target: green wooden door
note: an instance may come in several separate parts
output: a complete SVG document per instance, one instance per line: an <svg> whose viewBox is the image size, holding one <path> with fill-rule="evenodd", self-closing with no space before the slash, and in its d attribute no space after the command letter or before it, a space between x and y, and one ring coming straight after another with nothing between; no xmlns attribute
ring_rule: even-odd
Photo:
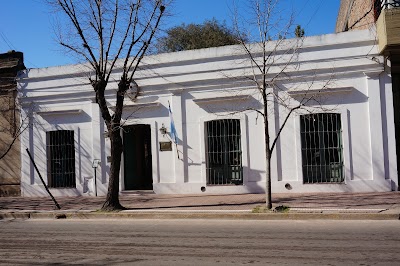
<svg viewBox="0 0 400 266"><path fill-rule="evenodd" d="M149 125L132 125L124 127L123 133L124 145L124 186L125 190L153 190L152 169L151 142L151 131Z"/></svg>

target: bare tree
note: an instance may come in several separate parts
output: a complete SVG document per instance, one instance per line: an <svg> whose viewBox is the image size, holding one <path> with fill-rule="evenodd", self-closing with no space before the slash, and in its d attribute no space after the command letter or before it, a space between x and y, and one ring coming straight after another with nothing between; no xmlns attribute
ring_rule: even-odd
<svg viewBox="0 0 400 266"><path fill-rule="evenodd" d="M1 137L0 145L1 149L0 150L0 160L1 160L8 155L7 154L13 149L13 147L19 140L20 135L31 125L26 121L29 121L28 117L23 118L22 121L15 122L13 121L4 121L4 120L3 112L0 112L0 116L1 116L0 120L3 120L0 124L0 135L5 135ZM16 108L12 110L7 110L10 112L15 112Z"/></svg>
<svg viewBox="0 0 400 266"><path fill-rule="evenodd" d="M107 129L111 144L111 162L108 192L102 209L106 211L124 209L119 200L119 177L121 162L121 156L123 148L120 132L124 98L126 93L130 89L136 90L135 97L139 95L139 88L135 80L135 74L159 26L164 13L165 7L163 0L50 0L61 12L66 18L70 30L60 27L59 34L59 44L70 52L87 62L94 75L88 79L94 90L99 108ZM116 105L112 108L106 103L105 91L110 81L111 73L118 68L121 72L116 93Z"/></svg>
<svg viewBox="0 0 400 266"><path fill-rule="evenodd" d="M295 37L294 19L294 15L293 11L282 10L282 0L252 0L247 2L247 7L241 7L240 13L235 2L233 11L234 15L233 23L239 37L241 32L247 32L252 43L246 42L244 39L240 41L240 45L249 62L251 70L251 74L246 74L246 79L252 82L256 90L263 108L246 108L245 111L256 111L263 119L264 124L266 175L266 209L272 209L271 186L271 157L282 131L292 114L302 109L307 109L310 102L317 103L321 100L315 90L309 89L313 86L312 82L307 84L307 89L298 94L294 97L288 93L288 88L282 85L284 83L290 83L292 78L291 73L298 71L297 61L300 49L303 43L304 29L297 29L297 31L301 30L301 34ZM268 118L275 115L274 110L275 104L286 110L284 116L275 136L270 135L271 127ZM320 87L320 91L328 85L328 81ZM249 26L255 26L251 30ZM246 14L242 16L239 14Z"/></svg>

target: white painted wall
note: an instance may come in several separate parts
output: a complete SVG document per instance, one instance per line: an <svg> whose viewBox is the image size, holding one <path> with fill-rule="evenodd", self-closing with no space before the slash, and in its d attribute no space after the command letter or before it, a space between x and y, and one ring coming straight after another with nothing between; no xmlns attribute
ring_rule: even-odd
<svg viewBox="0 0 400 266"><path fill-rule="evenodd" d="M134 103L127 98L123 116L125 124L147 124L151 126L152 148L153 184L155 193L263 193L265 185L265 174L263 120L256 112L239 112L250 106L260 108L259 98L251 83L239 78L251 73L251 68L238 46L221 47L157 55L146 57L142 68L137 74L137 82L142 90L141 97ZM273 193L286 192L300 192L389 191L398 187L390 76L384 71L383 58L378 55L373 35L368 31L355 31L344 33L305 38L296 67L289 73L292 77L291 84L283 79L280 85L290 91L308 88L319 90L326 83L328 88L323 90L324 108L341 114L345 181L341 184L303 184L300 135L300 113L293 114L282 132L272 158L272 189ZM106 159L109 154L109 140L102 135L105 130L103 122L87 79L88 69L82 64L29 70L19 82L21 103L23 107L23 116L30 115L33 127L23 133L21 143L22 151L29 147L46 183L46 131L57 129L73 129L75 133L76 165L76 189L51 189L55 195L94 195L93 170L91 166L93 159L100 159L101 163L97 171L97 190L99 195L106 194L109 166ZM206 178L205 137L204 123L210 119L240 118L244 183L238 186L207 186ZM24 151L22 155L22 192L23 196L45 195L45 190L27 155ZM169 103L172 110L179 139L178 158L175 144L172 151L159 152L159 141L169 141L168 135L162 135L159 130L163 124L169 129L170 122L168 110ZM270 134L274 138L287 110L278 106L272 106L273 114L269 119L271 125ZM106 100L113 106L116 83L109 84ZM291 95L290 102L296 104L296 96ZM292 186L291 191L284 188L288 182ZM112 80L117 80L119 73L117 69ZM124 190L124 182L122 177L120 190ZM201 186L206 187L206 192L201 192ZM271 71L279 71L278 67L273 67ZM282 96L287 97L287 93L282 91ZM121 177L125 174L122 166ZM285 59L277 59L278 64Z"/></svg>

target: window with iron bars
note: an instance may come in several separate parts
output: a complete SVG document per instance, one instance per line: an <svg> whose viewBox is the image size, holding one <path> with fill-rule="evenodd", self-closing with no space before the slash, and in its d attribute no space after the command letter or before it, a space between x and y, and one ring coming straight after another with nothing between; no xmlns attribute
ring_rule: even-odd
<svg viewBox="0 0 400 266"><path fill-rule="evenodd" d="M303 183L339 183L344 182L342 146L341 118L340 114L330 113L320 113L316 114L300 115L301 145L302 153Z"/></svg>
<svg viewBox="0 0 400 266"><path fill-rule="evenodd" d="M207 151L206 150L207 164L207 185L239 185L243 184L242 154L241 145L241 139L240 120L236 119L223 119L221 120L215 120L206 122Z"/></svg>
<svg viewBox="0 0 400 266"><path fill-rule="evenodd" d="M47 132L46 137L47 163L47 168L48 186L51 188L76 188L75 167L75 159L74 136L74 130L58 130L56 131L51 131Z"/></svg>

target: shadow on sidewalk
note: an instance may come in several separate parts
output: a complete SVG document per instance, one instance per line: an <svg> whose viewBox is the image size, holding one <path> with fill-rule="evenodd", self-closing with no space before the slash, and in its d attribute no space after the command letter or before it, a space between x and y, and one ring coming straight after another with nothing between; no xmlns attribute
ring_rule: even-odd
<svg viewBox="0 0 400 266"><path fill-rule="evenodd" d="M164 209L207 209L236 210L251 209L258 205L263 205L265 202L265 194L257 194L203 195L170 195L149 194L145 195L120 195L120 203L129 210ZM400 208L400 192L379 192L375 193L332 193L296 194L292 193L288 194L273 194L272 199L273 205L283 205L295 208L371 208L381 207L390 208L394 207ZM55 205L50 198L4 197L6 198L0 198L0 210L54 210ZM80 197L60 197L56 198L58 202L61 206L62 210L96 210L100 209L105 200L105 196L97 197L82 196Z"/></svg>

